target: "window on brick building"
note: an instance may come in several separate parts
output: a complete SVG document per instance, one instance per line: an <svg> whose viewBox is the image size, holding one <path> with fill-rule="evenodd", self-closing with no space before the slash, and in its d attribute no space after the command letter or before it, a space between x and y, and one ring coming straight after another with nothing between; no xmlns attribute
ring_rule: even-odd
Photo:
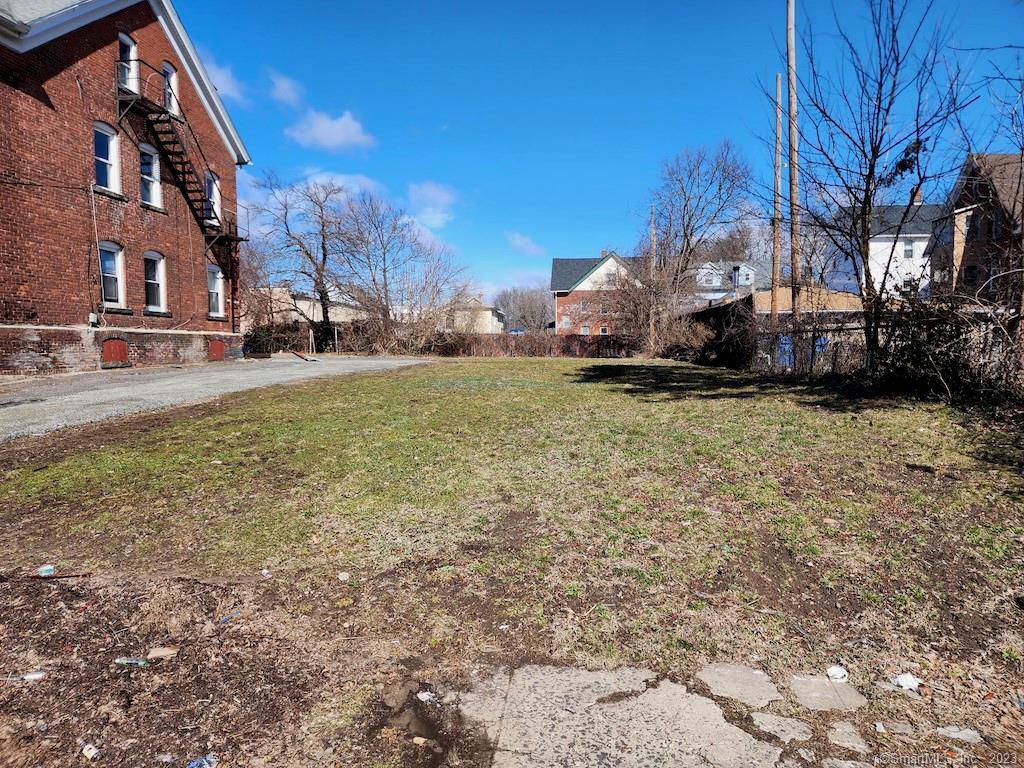
<svg viewBox="0 0 1024 768"><path fill-rule="evenodd" d="M165 109L170 113L176 115L180 114L180 106L178 92L178 76L176 68L169 62L164 61L162 65L163 83L163 99Z"/></svg>
<svg viewBox="0 0 1024 768"><path fill-rule="evenodd" d="M569 315L563 315L561 320L562 328L569 328L571 325L571 320Z"/></svg>
<svg viewBox="0 0 1024 768"><path fill-rule="evenodd" d="M118 42L118 64L117 69L119 86L127 90L138 93L138 62L137 45L131 37L125 34L120 34Z"/></svg>
<svg viewBox="0 0 1024 768"><path fill-rule="evenodd" d="M165 259L160 253L151 251L144 254L144 276L146 309L155 312L166 312L166 298Z"/></svg>
<svg viewBox="0 0 1024 768"><path fill-rule="evenodd" d="M140 156L140 193L142 201L157 207L161 206L160 167L159 155L153 146L143 144L139 146Z"/></svg>
<svg viewBox="0 0 1024 768"><path fill-rule="evenodd" d="M215 265L208 266L208 311L209 315L219 317L224 316L224 299L223 295L224 287L224 276L220 269Z"/></svg>
<svg viewBox="0 0 1024 768"><path fill-rule="evenodd" d="M590 329L589 325L583 325L580 330L580 334L585 336L589 336L590 334Z"/></svg>
<svg viewBox="0 0 1024 768"><path fill-rule="evenodd" d="M599 330L600 335L609 335L609 328L606 326L601 326Z"/></svg>
<svg viewBox="0 0 1024 768"><path fill-rule="evenodd" d="M205 175L205 188L206 192L205 211L205 219L212 221L219 221L221 216L221 196L218 176L211 171L207 171Z"/></svg>
<svg viewBox="0 0 1024 768"><path fill-rule="evenodd" d="M99 187L115 192L120 192L118 141L117 132L108 125L101 123L95 123L94 130L95 184Z"/></svg>
<svg viewBox="0 0 1024 768"><path fill-rule="evenodd" d="M103 306L121 308L125 307L123 249L116 243L104 241L99 244L99 261L101 281L101 298Z"/></svg>

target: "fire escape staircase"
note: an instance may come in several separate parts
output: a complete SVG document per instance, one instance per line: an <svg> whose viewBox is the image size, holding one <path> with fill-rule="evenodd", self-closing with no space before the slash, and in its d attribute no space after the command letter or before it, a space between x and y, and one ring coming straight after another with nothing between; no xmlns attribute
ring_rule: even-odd
<svg viewBox="0 0 1024 768"><path fill-rule="evenodd" d="M145 119L146 130L154 145L163 158L205 238L207 254L219 247L227 247L233 254L238 243L247 239L239 234L236 220L230 215L224 216L216 212L207 192L206 180L209 167L198 139L179 105L172 111L169 106L164 74L142 61L117 62L115 81L119 120L131 113L141 115ZM139 75L141 69L147 70L145 77Z"/></svg>

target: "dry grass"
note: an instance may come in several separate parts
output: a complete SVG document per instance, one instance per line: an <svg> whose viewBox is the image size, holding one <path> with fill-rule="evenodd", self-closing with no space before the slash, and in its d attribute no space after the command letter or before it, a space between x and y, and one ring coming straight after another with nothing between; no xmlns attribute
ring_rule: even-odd
<svg viewBox="0 0 1024 768"><path fill-rule="evenodd" d="M232 396L219 407L90 432L47 459L34 456L0 476L0 542L22 567L48 561L135 578L167 573L230 581L256 579L265 566L291 590L279 610L320 627L322 653L352 654L350 637L365 637L350 684L394 678L394 658L414 657L437 678L463 683L488 663L542 659L598 666L637 662L686 679L705 659L754 661L778 677L842 660L865 685L909 664L936 682L931 703L936 712L959 713L999 734L1020 717L1004 705L1021 668L1024 615L1012 602L1024 557L1024 502L1015 437L938 405L887 401L851 401L825 391L677 364L529 359L447 362L379 375L341 378ZM317 728L353 720L328 701L309 715ZM879 702L897 717L905 701Z"/></svg>

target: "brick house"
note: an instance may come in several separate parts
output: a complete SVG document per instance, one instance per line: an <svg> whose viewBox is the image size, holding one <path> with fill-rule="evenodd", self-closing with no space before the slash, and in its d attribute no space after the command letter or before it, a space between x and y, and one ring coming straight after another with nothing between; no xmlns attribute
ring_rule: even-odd
<svg viewBox="0 0 1024 768"><path fill-rule="evenodd" d="M556 258L552 260L550 288L555 301L555 334L560 335L613 335L617 333L613 293L619 280L628 273L630 259L621 257L614 252L602 251L600 258Z"/></svg>
<svg viewBox="0 0 1024 768"><path fill-rule="evenodd" d="M236 304L239 233L235 167L249 163L249 155L169 0L6 0L0 4L0 373L56 372L138 364L191 363L237 355L240 349Z"/></svg>
<svg viewBox="0 0 1024 768"><path fill-rule="evenodd" d="M1014 154L974 154L967 158L940 217L936 221L935 231L930 244L932 295L951 295L997 303L1014 312L1024 311L1024 276L1021 272L1024 249L1024 155Z"/></svg>

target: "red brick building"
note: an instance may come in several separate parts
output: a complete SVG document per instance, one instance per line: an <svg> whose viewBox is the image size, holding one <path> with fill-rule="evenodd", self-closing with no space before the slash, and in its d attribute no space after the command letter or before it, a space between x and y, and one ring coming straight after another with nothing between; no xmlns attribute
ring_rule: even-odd
<svg viewBox="0 0 1024 768"><path fill-rule="evenodd" d="M613 252L603 251L599 258L553 258L550 286L555 301L555 334L560 335L613 335L622 331L617 326L616 309L613 293L616 289L618 281L627 274L628 261Z"/></svg>
<svg viewBox="0 0 1024 768"><path fill-rule="evenodd" d="M186 363L225 358L240 352L236 303L239 225L235 167L249 163L248 153L169 0L8 0L0 5L0 373L58 372L137 364Z"/></svg>

